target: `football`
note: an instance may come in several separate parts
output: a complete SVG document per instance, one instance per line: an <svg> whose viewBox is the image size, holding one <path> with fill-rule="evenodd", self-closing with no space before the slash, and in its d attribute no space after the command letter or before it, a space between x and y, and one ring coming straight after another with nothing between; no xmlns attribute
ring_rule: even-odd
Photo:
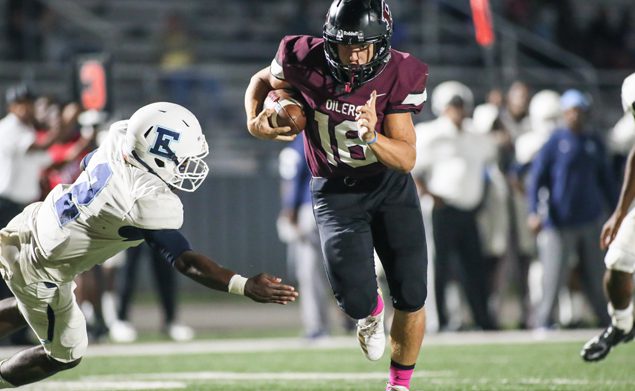
<svg viewBox="0 0 635 391"><path fill-rule="evenodd" d="M282 89L270 91L265 99L264 106L265 109L274 109L274 113L269 118L269 125L273 127L279 127L288 126L292 129L287 135L297 134L304 130L306 123L306 117L303 108L303 104L295 97L291 91Z"/></svg>

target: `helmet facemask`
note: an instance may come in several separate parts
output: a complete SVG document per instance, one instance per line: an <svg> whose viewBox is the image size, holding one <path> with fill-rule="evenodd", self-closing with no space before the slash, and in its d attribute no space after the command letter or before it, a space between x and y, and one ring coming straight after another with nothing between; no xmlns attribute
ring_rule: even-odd
<svg viewBox="0 0 635 391"><path fill-rule="evenodd" d="M167 169L157 173L168 185L177 189L188 192L193 192L202 184L209 172L208 164L203 160L209 153L207 143L204 141L204 150L201 154L194 156L190 156L179 158L174 155L167 167L171 167L171 170ZM156 159L162 162L162 160Z"/></svg>

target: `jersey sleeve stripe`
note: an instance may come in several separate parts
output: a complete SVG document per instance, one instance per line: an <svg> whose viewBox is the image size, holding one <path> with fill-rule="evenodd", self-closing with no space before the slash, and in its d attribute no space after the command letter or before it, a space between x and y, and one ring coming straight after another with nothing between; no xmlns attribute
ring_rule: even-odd
<svg viewBox="0 0 635 391"><path fill-rule="evenodd" d="M406 97L402 103L404 105L408 104L415 105L419 105L423 103L427 100L427 90L425 90L421 93L417 94L410 94Z"/></svg>
<svg viewBox="0 0 635 391"><path fill-rule="evenodd" d="M285 80L283 68L274 58L271 63L270 70L271 74L278 79L283 80Z"/></svg>

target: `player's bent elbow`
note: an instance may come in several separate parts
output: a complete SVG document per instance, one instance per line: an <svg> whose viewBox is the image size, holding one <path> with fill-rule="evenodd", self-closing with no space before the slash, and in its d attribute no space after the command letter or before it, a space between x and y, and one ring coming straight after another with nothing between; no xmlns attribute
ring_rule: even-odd
<svg viewBox="0 0 635 391"><path fill-rule="evenodd" d="M185 253L183 253L175 260L174 264L174 268L183 274L187 274L187 272L190 266L185 257Z"/></svg>
<svg viewBox="0 0 635 391"><path fill-rule="evenodd" d="M414 168L414 161L412 164L408 164L403 170L403 173L407 174L411 173Z"/></svg>
<svg viewBox="0 0 635 391"><path fill-rule="evenodd" d="M405 174L409 174L414 168L416 160L412 159L401 163L401 165L395 169L398 171Z"/></svg>

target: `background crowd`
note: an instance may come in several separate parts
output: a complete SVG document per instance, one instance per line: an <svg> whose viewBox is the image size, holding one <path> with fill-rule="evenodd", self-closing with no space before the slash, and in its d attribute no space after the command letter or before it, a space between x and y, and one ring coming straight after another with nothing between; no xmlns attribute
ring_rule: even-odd
<svg viewBox="0 0 635 391"><path fill-rule="evenodd" d="M413 174L418 183L427 230L430 259L428 310L429 331L476 329L527 328L538 332L557 327L604 326L608 323L601 286L604 265L599 243L600 226L616 203L625 157L635 141L635 124L630 117L620 117L619 96L614 91L622 73L635 69L635 34L633 28L633 5L626 1L610 2L501 0L492 2L496 13L512 24L583 58L600 71L600 84L545 83L551 69L562 70L543 57L540 78L502 79L490 86L479 80L445 76L457 65L485 67L479 52L472 58L467 49L455 57L426 55L417 28L427 31L420 18L431 2L453 23L471 27L471 19L453 1L403 1L393 7L397 21L393 43L432 63L426 113L416 118L418 160ZM274 6L248 0L236 1L219 11L191 1L178 8L165 7L153 30L131 22L122 33L131 42L144 42L132 56L124 43L115 58L118 107L108 114L84 109L64 76L75 55L110 49L103 41L87 39L61 17L52 1L4 0L2 49L8 64L37 70L32 72L0 70L0 82L6 113L0 124L0 226L4 226L26 204L44 197L56 184L72 182L79 174L78 161L96 146L109 123L126 115L125 102L166 99L191 107L210 131L212 168L219 168L202 199L186 198L198 213L212 214L216 229L186 226L185 230L200 231L200 237L220 237L237 256L220 258L246 258L265 249L279 268L299 284L303 335L312 340L351 327L350 321L330 316L334 306L328 294L307 188L309 177L302 156L302 143L264 147L234 141L247 138L239 95L232 86L244 87L248 81L240 76L271 59L279 39L286 33L320 33L322 3L271 1L282 15L280 26L265 26L258 20ZM128 317L137 279L139 260L150 261L164 317L160 329L173 340L191 340L194 331L178 321L174 271L147 247L132 250L81 276L77 289L96 339L108 335L115 341L132 341L138 336ZM258 207L268 209L257 216L243 216L242 206L210 201L223 180L235 188L237 182L270 198ZM240 249L230 240L233 224L245 226L246 235L262 235L262 244ZM93 0L84 3L95 19L117 15L107 1ZM229 20L221 38L211 25L195 23L204 17ZM36 71L52 64L62 86L40 79ZM235 220L204 208L235 209ZM251 202L224 191L233 202ZM473 41L472 32L468 27L461 33ZM453 41L440 39L442 47L449 48ZM251 174L270 184L253 183ZM212 45L216 38L233 43ZM132 65L144 66L139 77ZM258 41L258 48L239 44ZM16 343L24 342L25 335L14 338Z"/></svg>

